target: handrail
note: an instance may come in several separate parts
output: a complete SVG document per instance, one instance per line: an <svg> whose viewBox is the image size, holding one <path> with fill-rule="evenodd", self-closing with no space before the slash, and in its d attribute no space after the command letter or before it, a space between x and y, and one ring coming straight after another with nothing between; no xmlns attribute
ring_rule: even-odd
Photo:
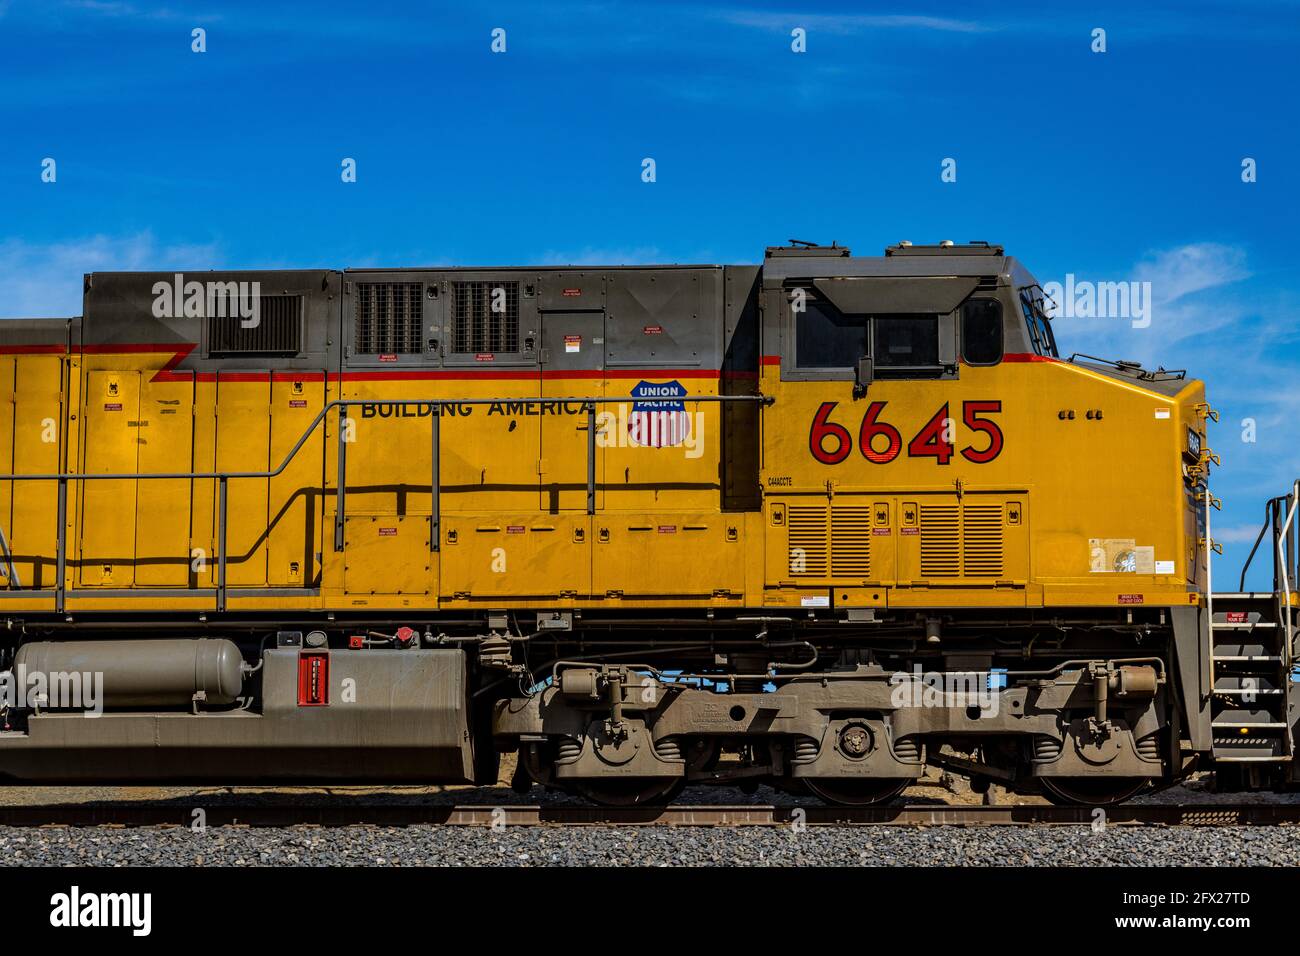
<svg viewBox="0 0 1300 956"><path fill-rule="evenodd" d="M437 551L440 538L440 422L443 406L510 404L535 401L583 405L587 414L587 514L595 514L596 405L621 404L637 400L632 396L532 398L513 396L503 398L361 399L334 399L324 405L277 467L263 471L130 473L96 473L0 474L0 481L58 481L55 610L63 614L66 604L66 569L67 485L68 481L109 480L167 480L188 479L217 480L219 488L218 517L216 611L226 610L226 545L229 479L273 478L282 474L331 410L338 407L340 417L337 496L335 520L335 551L342 551L346 490L346 408L361 405L375 407L430 406L432 459L431 478L431 550ZM752 402L764 407L775 402L771 396L757 395L722 395L670 396L653 399L657 402L705 403Z"/></svg>
<svg viewBox="0 0 1300 956"><path fill-rule="evenodd" d="M1205 583L1206 605L1206 634L1213 630L1214 613L1212 568L1214 549L1214 544L1211 534L1211 526L1213 505L1215 500L1210 491L1208 481L1204 484L1204 535L1206 579ZM1213 689L1216 679L1215 663L1212 653L1207 655L1207 666L1209 677L1204 686Z"/></svg>
<svg viewBox="0 0 1300 956"><path fill-rule="evenodd" d="M1271 498L1265 502L1265 519L1242 568L1239 580L1239 591L1244 592L1246 576L1264 538L1271 530L1274 546L1274 570L1272 586L1274 591L1280 591L1284 583L1292 583L1292 571L1300 578L1300 543L1292 539L1296 532L1296 502L1300 497L1300 478L1293 485L1292 493Z"/></svg>
<svg viewBox="0 0 1300 956"><path fill-rule="evenodd" d="M1272 538L1273 577L1272 586L1284 636L1282 644L1285 664L1289 669L1296 657L1295 639L1297 631L1293 621L1292 589L1300 578L1300 526L1296 516L1300 510L1300 478L1293 482L1290 493L1270 498L1265 505L1265 520L1242 568L1238 589L1244 593L1246 576L1264 538L1271 530Z"/></svg>
<svg viewBox="0 0 1300 956"><path fill-rule="evenodd" d="M1270 499L1265 502L1265 519L1250 552L1242 567L1239 582L1239 592L1245 592L1245 582L1246 576L1256 554L1259 546L1273 521L1276 499Z"/></svg>
<svg viewBox="0 0 1300 956"><path fill-rule="evenodd" d="M1285 633L1286 663L1289 666L1294 658L1291 586L1289 560L1290 556L1287 552L1292 550L1291 539L1292 530L1295 526L1297 510L1300 505L1300 478L1293 482L1290 507L1275 539L1276 547L1276 567L1280 568L1282 591L1281 601L1284 605L1283 622Z"/></svg>
<svg viewBox="0 0 1300 956"><path fill-rule="evenodd" d="M0 550L3 554L7 569L7 576L12 586L21 587L21 583L18 579L17 572L15 568L11 551L7 540L4 533L3 528L0 528Z"/></svg>

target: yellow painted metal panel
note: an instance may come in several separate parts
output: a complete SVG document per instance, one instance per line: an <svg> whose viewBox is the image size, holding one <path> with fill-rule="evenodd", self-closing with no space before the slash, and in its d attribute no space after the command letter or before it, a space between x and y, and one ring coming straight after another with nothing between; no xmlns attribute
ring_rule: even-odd
<svg viewBox="0 0 1300 956"><path fill-rule="evenodd" d="M275 586L313 586L318 579L322 546L324 498L323 494L325 429L318 425L281 474L270 479L270 501L269 582ZM270 468L278 467L323 407L325 399L324 375L285 379L272 382ZM333 547L333 532L330 524L329 545Z"/></svg>
<svg viewBox="0 0 1300 956"><path fill-rule="evenodd" d="M500 403L466 408L462 414L448 414L441 420L443 498L443 511L473 513L495 509L504 512L534 511L538 508L539 458L543 413L539 398L539 380L534 372L525 378L469 382L457 380L443 384L440 393L506 399Z"/></svg>
<svg viewBox="0 0 1300 956"><path fill-rule="evenodd" d="M189 583L191 562L190 543L192 479L142 479L137 483L136 554L135 583L140 586L186 587ZM193 471L194 403L193 373L178 373L185 381L144 381L140 398L138 437L138 467L141 474Z"/></svg>
<svg viewBox="0 0 1300 956"><path fill-rule="evenodd" d="M656 513L642 516L616 515L596 515L593 557L593 587L598 594L620 596L624 599L646 596L711 597L716 594L740 595L744 585L744 550L743 526L739 516L699 513Z"/></svg>
<svg viewBox="0 0 1300 956"><path fill-rule="evenodd" d="M200 560L192 562L191 581L194 587L213 587L216 580L216 521L217 481L210 479L197 479L193 482L191 509L191 534L192 550L201 550ZM217 389L215 381L199 380L194 384L194 406L192 456L195 472L213 472L216 467L215 447L216 441L216 409Z"/></svg>
<svg viewBox="0 0 1300 956"><path fill-rule="evenodd" d="M588 440L589 417L582 403L563 403L548 400L576 397L602 397L604 393L604 376L597 370L590 377L546 379L542 382L542 404L538 406L540 501L540 510L549 513L587 511ZM596 427L598 439L595 450L596 509L606 507L605 467L608 451L603 445L613 433L612 427L606 420L608 406L598 405Z"/></svg>
<svg viewBox="0 0 1300 956"><path fill-rule="evenodd" d="M430 544L430 520L428 516L373 515L347 517L345 521L345 555L344 584L349 595L367 595L382 594L427 596L432 589L434 578L434 566Z"/></svg>
<svg viewBox="0 0 1300 956"><path fill-rule="evenodd" d="M15 358L12 463L15 474L55 473L61 470L63 415L61 399L65 359L59 356L43 355L20 355ZM14 553L16 571L24 587L51 588L55 587L57 490L56 482L20 482L13 491L11 528L6 528Z"/></svg>
<svg viewBox="0 0 1300 956"><path fill-rule="evenodd" d="M333 550L335 436L323 429L279 479L233 480L230 487L230 585L311 585L316 576L327 606L434 606L434 592L461 606L563 606L566 602L658 606L717 603L714 591L746 592L746 601L790 608L826 596L843 606L1021 606L1047 600L1064 605L1185 602L1187 580L1198 580L1195 525L1189 518L1180 469L1187 428L1204 391L1194 382L1172 397L1057 362L1010 362L992 369L961 368L958 381L874 382L865 401L852 401L849 382L784 382L766 365L762 385L777 401L763 413L765 510L725 515L719 509L717 408L688 406L692 441L645 447L627 440L638 377L488 377L371 378L347 383L348 395L410 401L399 416L352 412L357 441L349 446L348 533L388 517L406 524L429 514L430 416L417 402L429 398L503 397L499 407L462 406L442 417L444 566L436 589L439 561L403 531L351 547L341 561ZM292 380L240 372L213 382L153 382L163 354L98 356L81 384L78 467L91 471L260 470L278 464L329 394L317 378L295 393ZM69 508L84 536L71 566L84 587L181 586L186 578L168 557L191 546L208 548L208 570L193 577L194 584L213 584L216 483L197 481L192 504L182 482L145 484L130 479L70 489ZM19 356L0 360L0 466L27 473L59 470L61 356ZM24 584L53 587L56 487L0 488L0 518L14 543ZM605 407L598 458L598 514L586 517L586 415L546 406L564 397L627 393L625 408ZM841 464L818 463L810 453L810 424L826 401L854 444ZM859 450L861 420L874 402L884 403L877 418L899 429L901 451L888 461L871 461ZM949 462L909 451L913 438L945 404L957 430ZM973 420L994 420L1003 441L998 454L977 462L989 438L969 425L966 404L1001 403ZM795 531L811 542L812 574L789 575L789 551ZM241 607L274 609L297 599L231 596ZM186 391L192 388L195 418L188 444L181 425ZM690 393L715 390L712 378L682 378ZM140 597L139 608L183 606ZM54 441L42 440L45 420L54 424ZM871 450L887 459L887 441ZM785 524L772 524L779 504Z"/></svg>
<svg viewBox="0 0 1300 956"><path fill-rule="evenodd" d="M991 368L962 367L957 381L875 381L865 399L853 400L850 382L782 382L777 365L764 365L761 386L776 402L763 415L763 488L811 494L886 493L898 504L962 500L974 509L979 495L1001 496L1003 526L963 506L948 516L958 530L945 560L963 570L958 582L945 569L942 539L930 544L927 570L921 569L921 541L896 531L899 586L911 589L892 603L929 601L941 606L970 599L953 588L975 582L995 590L1009 580L1033 602L1036 583L1068 583L1094 590L1099 603L1112 604L1116 593L1135 592L1196 578L1195 524L1189 521L1182 470L1188 427L1196 422L1195 405L1203 399L1203 384L1190 380L1177 396L1169 396L1062 362L1010 360ZM1095 568L1094 554L1108 549L1129 555L1121 571ZM947 418L952 445L940 456L930 426ZM814 456L818 420L848 439L843 455L837 434L827 433L820 443L825 461ZM980 560L980 540L991 547L1002 534L1003 562ZM1011 524L1006 509L1018 501L1022 509L1020 524ZM918 593L913 584L931 582L929 593ZM939 522L944 513L931 507L930 522ZM990 607L1013 599L989 596ZM769 554L769 582L773 563L785 560ZM897 431L892 444L884 425Z"/></svg>
<svg viewBox="0 0 1300 956"><path fill-rule="evenodd" d="M84 587L130 588L135 580L137 493L138 479L131 478L82 481L79 494L81 538L78 585ZM139 462L140 436L140 371L87 370L83 408L83 466L85 474L136 474Z"/></svg>
<svg viewBox="0 0 1300 956"><path fill-rule="evenodd" d="M271 383L269 373L262 373L255 379L242 376L219 377L217 385L216 464L218 471L267 471L269 459ZM264 478L229 479L227 538L227 583L231 586L254 586L267 584L268 479ZM217 563L215 551L211 563Z"/></svg>
<svg viewBox="0 0 1300 956"><path fill-rule="evenodd" d="M428 395L434 390L420 383L400 382L346 382L343 396L350 400L372 400L376 403L348 407L347 480L346 515L429 514L430 508L432 405L413 401L399 406L380 406L378 401ZM336 474L336 463L329 475L332 481ZM337 418L330 426L337 427Z"/></svg>
<svg viewBox="0 0 1300 956"><path fill-rule="evenodd" d="M582 597L591 594L591 560L589 519L584 515L541 515L531 511L519 513L493 512L481 515L445 515L439 592L445 599L514 598L553 601L562 598Z"/></svg>

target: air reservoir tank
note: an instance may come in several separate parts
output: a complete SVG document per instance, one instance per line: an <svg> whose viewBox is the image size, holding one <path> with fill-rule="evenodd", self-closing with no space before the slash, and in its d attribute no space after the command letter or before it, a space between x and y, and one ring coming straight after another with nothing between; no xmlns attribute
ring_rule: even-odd
<svg viewBox="0 0 1300 956"><path fill-rule="evenodd" d="M247 668L237 645L227 639L157 639L38 642L21 645L15 657L13 679L31 686L31 674L44 673L47 681L57 674L102 674L102 708L127 709L189 707L196 692L205 692L207 705L231 704L239 697ZM58 706L59 702L51 698L50 704Z"/></svg>

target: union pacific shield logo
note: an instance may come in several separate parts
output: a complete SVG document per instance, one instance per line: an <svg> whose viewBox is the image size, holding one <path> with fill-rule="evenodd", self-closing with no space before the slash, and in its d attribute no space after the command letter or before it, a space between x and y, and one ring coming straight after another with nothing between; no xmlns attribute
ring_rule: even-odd
<svg viewBox="0 0 1300 956"><path fill-rule="evenodd" d="M682 399L687 394L686 389L676 380L665 383L655 383L642 380L630 391L634 401L628 421L629 436L634 444L650 447L671 447L683 444L690 434L691 422Z"/></svg>

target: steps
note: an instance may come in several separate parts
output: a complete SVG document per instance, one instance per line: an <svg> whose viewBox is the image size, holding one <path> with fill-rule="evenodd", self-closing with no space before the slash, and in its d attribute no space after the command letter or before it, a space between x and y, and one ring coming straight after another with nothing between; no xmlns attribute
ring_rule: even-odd
<svg viewBox="0 0 1300 956"><path fill-rule="evenodd" d="M1288 711L1291 658L1281 617L1287 612L1279 594L1271 592L1233 592L1213 594L1210 630L1213 697L1211 702L1212 752L1216 763L1281 763L1291 761L1293 743ZM1291 608L1292 626L1297 624L1297 608Z"/></svg>

